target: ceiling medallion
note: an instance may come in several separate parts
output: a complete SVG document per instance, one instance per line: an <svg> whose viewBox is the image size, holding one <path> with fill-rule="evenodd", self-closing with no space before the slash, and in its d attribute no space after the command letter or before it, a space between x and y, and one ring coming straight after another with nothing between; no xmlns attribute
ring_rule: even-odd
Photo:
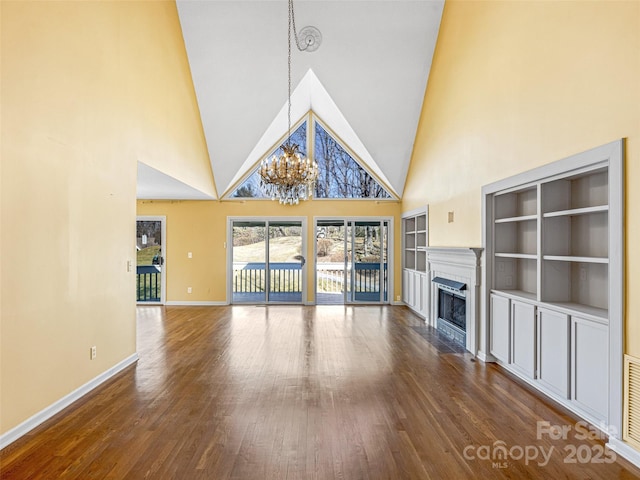
<svg viewBox="0 0 640 480"><path fill-rule="evenodd" d="M312 26L303 27L297 37L299 44L299 49L303 51L310 52L316 51L320 46L322 42L322 36L320 31L316 27Z"/></svg>

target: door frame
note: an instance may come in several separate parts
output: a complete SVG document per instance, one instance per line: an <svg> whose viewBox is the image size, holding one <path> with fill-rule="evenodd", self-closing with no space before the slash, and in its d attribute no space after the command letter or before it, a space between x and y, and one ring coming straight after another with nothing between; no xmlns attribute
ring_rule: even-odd
<svg viewBox="0 0 640 480"><path fill-rule="evenodd" d="M266 228L270 222L301 222L301 240L302 244L301 251L301 255L305 258L305 262L301 269L302 283L302 295L301 302L278 302L268 301L268 290L265 294L265 301L255 303L262 305L295 304L299 304L303 305L307 304L307 268L310 264L307 254L308 233L307 228L307 216L227 216L227 231L225 247L227 251L226 257L227 261L226 270L226 304L233 304L233 284L232 280L233 272L233 224L235 221L242 222L264 222ZM265 255L268 254L268 231L265 237L266 249ZM265 262L269 263L268 255ZM252 303L245 303L249 305Z"/></svg>
<svg viewBox="0 0 640 480"><path fill-rule="evenodd" d="M376 304L393 304L394 280L394 224L394 217L386 216L313 216L313 223L314 242L313 249L313 263L314 271L313 290L314 304L317 304L317 242L315 238L318 226L318 222L327 221L342 221L345 229L345 253L346 251L346 242L352 240L347 238L347 227L350 221L354 224L358 222L387 222L388 227L387 234L387 300L373 303ZM347 303L347 294L346 289L343 293L343 305L371 304L373 302L359 301L353 300ZM345 283L346 281L346 268L347 262L345 258ZM382 282L383 277L381 272L380 278Z"/></svg>
<svg viewBox="0 0 640 480"><path fill-rule="evenodd" d="M166 273L167 257L168 257L167 253L166 220L166 216L162 215L151 216L139 215L136 218L136 224L139 221L161 221L161 248L163 261L161 271L161 294L159 302L136 302L137 305L165 305L166 301L166 280L167 276ZM136 262L136 270L137 268L137 260Z"/></svg>

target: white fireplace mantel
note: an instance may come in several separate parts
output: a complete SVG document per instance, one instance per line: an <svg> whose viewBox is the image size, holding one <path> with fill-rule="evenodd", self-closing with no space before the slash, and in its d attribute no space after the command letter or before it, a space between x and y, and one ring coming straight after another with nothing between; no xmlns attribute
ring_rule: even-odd
<svg viewBox="0 0 640 480"><path fill-rule="evenodd" d="M474 355L478 355L478 342L480 327L480 291L482 274L481 266L483 248L449 247L426 247L429 276L430 280L436 277L441 277L462 282L467 285L466 304L466 323L467 327L466 338L466 349ZM437 304L438 286L430 282L429 295L430 314L428 320L429 324L435 328L437 319Z"/></svg>

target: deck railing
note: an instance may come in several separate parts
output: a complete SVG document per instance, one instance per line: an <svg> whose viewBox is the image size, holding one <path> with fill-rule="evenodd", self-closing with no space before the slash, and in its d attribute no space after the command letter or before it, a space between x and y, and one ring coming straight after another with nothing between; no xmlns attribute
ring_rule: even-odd
<svg viewBox="0 0 640 480"><path fill-rule="evenodd" d="M266 288L266 267L264 262L233 262L233 293L257 293L264 292ZM287 293L302 293L302 272L300 262L279 262L270 264L270 292ZM136 287L137 301L142 302L146 301L155 302L160 301L161 291L161 267L157 265L137 266ZM380 292L381 281L386 283L387 277L387 269L385 263L383 279L380 278L380 263L374 263L356 262L355 267L355 278L353 284L353 289L356 294L361 293L375 294ZM340 293L344 291L344 263L317 263L317 283L316 288L318 293Z"/></svg>
<svg viewBox="0 0 640 480"><path fill-rule="evenodd" d="M384 282L386 279L386 270L387 272L386 263L384 266L384 277L381 279L380 272L380 263L356 262L355 265L355 274L356 276L354 284L354 291L357 293L361 292L372 293L380 293L381 281Z"/></svg>
<svg viewBox="0 0 640 480"><path fill-rule="evenodd" d="M266 288L266 267L265 263L259 262L234 262L233 267L233 293L255 293L264 292ZM275 292L302 293L302 273L300 262L275 262L269 264L270 276L270 291Z"/></svg>
<svg viewBox="0 0 640 480"><path fill-rule="evenodd" d="M266 288L266 264L261 262L233 262L233 293L255 293L264 292ZM270 291L275 292L302 292L302 271L299 262L278 262L269 264L270 274ZM355 267L355 275L353 287L355 293L380 293L381 282L386 283L387 275L387 269L385 264L383 277L380 276L380 263L356 262ZM317 284L316 288L318 293L341 293L344 289L344 263L320 263L316 264L317 272Z"/></svg>
<svg viewBox="0 0 640 480"><path fill-rule="evenodd" d="M136 285L137 299L138 302L159 302L161 295L161 267L158 265L143 265L141 266L137 266Z"/></svg>

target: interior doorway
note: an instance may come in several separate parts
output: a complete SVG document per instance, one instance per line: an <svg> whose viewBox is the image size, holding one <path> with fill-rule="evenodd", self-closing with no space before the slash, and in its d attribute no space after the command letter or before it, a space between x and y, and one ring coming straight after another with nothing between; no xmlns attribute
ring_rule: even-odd
<svg viewBox="0 0 640 480"><path fill-rule="evenodd" d="M138 216L136 223L136 248L137 252L136 271L136 302L147 304L164 304L166 291L166 258L163 247L166 236L166 216Z"/></svg>
<svg viewBox="0 0 640 480"><path fill-rule="evenodd" d="M316 273L316 304L383 303L389 303L389 249L391 231L390 227L391 219L376 218L374 219L316 219L315 225L316 241L315 257Z"/></svg>

